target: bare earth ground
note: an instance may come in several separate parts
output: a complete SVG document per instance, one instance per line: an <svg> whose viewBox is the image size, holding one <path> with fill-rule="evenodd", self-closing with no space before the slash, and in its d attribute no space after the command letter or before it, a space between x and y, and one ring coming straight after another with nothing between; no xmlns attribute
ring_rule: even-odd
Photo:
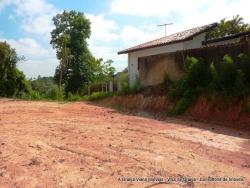
<svg viewBox="0 0 250 188"><path fill-rule="evenodd" d="M250 187L250 133L196 122L173 119L168 119L164 122L151 119L118 113L114 110L95 106L84 103L64 103L18 101L7 99L0 99L0 187L91 187L201 187ZM241 181L227 182L190 182L180 181L157 184L157 182L146 182L122 181L121 177L135 178L146 177L161 177L166 178L170 177L181 178L190 177L199 179L210 176L214 178L227 177L237 178Z"/></svg>

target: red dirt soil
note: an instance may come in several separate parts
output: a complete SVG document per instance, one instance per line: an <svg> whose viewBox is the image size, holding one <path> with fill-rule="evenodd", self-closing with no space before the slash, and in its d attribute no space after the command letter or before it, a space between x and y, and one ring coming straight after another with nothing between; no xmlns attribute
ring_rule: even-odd
<svg viewBox="0 0 250 188"><path fill-rule="evenodd" d="M239 131L215 125L169 118L164 121L159 121L148 118L123 114L111 109L96 106L82 102L76 103L34 102L5 99L0 99L0 187L43 187L88 187L92 188L101 187L228 187L250 187L250 133L245 131ZM227 177L237 178L244 181L224 182L188 182L182 181L160 183L152 182L121 181L120 177L161 177L166 179L170 177L181 178L190 177L198 179L209 176L214 178Z"/></svg>
<svg viewBox="0 0 250 188"><path fill-rule="evenodd" d="M209 123L214 123L226 126L230 126L234 128L247 130L250 131L250 111L244 110L243 100L231 101L225 102L225 99L218 98L217 101L209 101L204 97L200 96L194 105L189 108L185 113L185 118L194 119L204 122ZM125 110L138 112L145 111L157 116L166 116L166 112L173 109L174 103L166 96L156 95L146 96L143 94L137 94L135 95L119 96L115 96L99 100L97 103L103 106L119 108ZM246 104L249 109L250 105L250 96L249 96Z"/></svg>

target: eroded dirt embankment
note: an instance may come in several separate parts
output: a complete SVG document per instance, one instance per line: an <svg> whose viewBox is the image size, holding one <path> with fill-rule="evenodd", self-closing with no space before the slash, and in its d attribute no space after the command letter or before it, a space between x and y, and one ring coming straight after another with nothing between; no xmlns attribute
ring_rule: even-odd
<svg viewBox="0 0 250 188"><path fill-rule="evenodd" d="M250 129L250 112L245 109L244 105L250 107L250 97L248 98L247 103L243 104L243 101L230 102L223 102L223 99L215 102L208 101L205 97L200 97L194 106L190 107L184 115L184 116L189 118L193 118L200 121L221 124L226 126L230 126L247 129ZM98 104L115 107L115 108L120 109L131 110L140 112L143 111L150 112L154 114L159 114L164 115L172 108L174 104L165 96L145 96L141 94L136 95L122 96L116 96L109 98L104 99L99 101Z"/></svg>

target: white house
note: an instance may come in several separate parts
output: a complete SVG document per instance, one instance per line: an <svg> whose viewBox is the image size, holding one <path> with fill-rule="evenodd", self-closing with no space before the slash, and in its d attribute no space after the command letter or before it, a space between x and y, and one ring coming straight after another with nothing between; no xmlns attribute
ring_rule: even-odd
<svg viewBox="0 0 250 188"><path fill-rule="evenodd" d="M180 68L176 63L174 53L177 52L191 49L195 49L213 45L227 44L237 41L243 35L237 36L226 37L222 38L208 41L206 39L207 33L217 26L217 23L213 23L205 26L198 27L180 32L148 42L126 49L118 52L118 54L128 54L128 61L129 83L131 86L137 83L138 81L144 86L156 85L162 82L164 78L164 74L168 74L175 80L179 79L183 73L183 72ZM152 56L157 57L151 65L146 65L140 66L139 62L141 58ZM161 56L160 54L165 54L165 56Z"/></svg>

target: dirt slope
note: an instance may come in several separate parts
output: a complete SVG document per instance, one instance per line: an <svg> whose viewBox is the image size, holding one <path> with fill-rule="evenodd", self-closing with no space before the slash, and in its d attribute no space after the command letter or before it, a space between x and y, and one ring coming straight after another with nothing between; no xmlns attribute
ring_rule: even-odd
<svg viewBox="0 0 250 188"><path fill-rule="evenodd" d="M57 103L17 101L5 99L0 99L0 187L91 187L201 187L250 187L250 133L236 131L212 125L174 119L168 119L163 122L145 118L121 114L113 110L90 105L85 103L67 103L63 104ZM210 176L214 178L227 177L238 178L239 182L219 182L215 183L201 182L190 183L182 182L175 182L175 184L157 184L157 182L134 182L118 181L122 177L159 177L166 178L170 177L181 178L190 177L199 179Z"/></svg>
<svg viewBox="0 0 250 188"><path fill-rule="evenodd" d="M203 122L210 123L214 123L226 126L229 126L250 131L250 113L249 109L247 110L246 106L250 107L250 95L245 103L242 102L244 101L235 99L235 101L227 101L223 98L219 98L209 100L202 96L198 98L195 104L188 109L184 114L187 117ZM115 96L107 98L102 99L97 101L100 105L109 107L109 106L121 109L132 111L145 111L156 115L160 115L166 116L166 114L169 110L173 109L174 103L170 100L168 96L162 94L160 95L150 95L148 96L144 94L134 94L136 95L119 96Z"/></svg>

